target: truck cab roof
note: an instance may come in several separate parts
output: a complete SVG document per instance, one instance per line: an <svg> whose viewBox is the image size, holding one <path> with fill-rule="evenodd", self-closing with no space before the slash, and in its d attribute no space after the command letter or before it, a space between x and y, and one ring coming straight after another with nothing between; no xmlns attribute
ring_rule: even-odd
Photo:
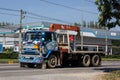
<svg viewBox="0 0 120 80"><path fill-rule="evenodd" d="M35 33L42 32L48 32L53 33L53 31L49 31L43 30L31 30L26 32L37 32Z"/></svg>

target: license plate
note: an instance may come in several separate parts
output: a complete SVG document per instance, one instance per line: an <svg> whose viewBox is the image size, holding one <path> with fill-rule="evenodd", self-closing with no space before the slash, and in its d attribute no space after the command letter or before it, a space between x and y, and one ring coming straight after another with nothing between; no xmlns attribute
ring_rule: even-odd
<svg viewBox="0 0 120 80"><path fill-rule="evenodd" d="M33 48L33 46L26 46L23 48Z"/></svg>

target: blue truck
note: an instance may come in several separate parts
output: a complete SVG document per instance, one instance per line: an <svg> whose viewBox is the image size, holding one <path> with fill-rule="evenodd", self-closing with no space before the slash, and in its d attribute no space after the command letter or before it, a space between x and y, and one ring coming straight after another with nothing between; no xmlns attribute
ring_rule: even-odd
<svg viewBox="0 0 120 80"><path fill-rule="evenodd" d="M97 45L81 45L80 41L79 43L80 35L80 31L79 27L75 26L66 25L60 24L51 24L49 30L31 30L26 32L23 38L22 45L22 51L19 55L20 68L21 67L25 67L26 65L29 67L40 67L44 68L48 67L49 68L54 68L57 66L79 66L81 65L87 67L92 65L93 66L99 66L101 63L101 56L105 54L105 52L103 51L99 51L99 46Z"/></svg>

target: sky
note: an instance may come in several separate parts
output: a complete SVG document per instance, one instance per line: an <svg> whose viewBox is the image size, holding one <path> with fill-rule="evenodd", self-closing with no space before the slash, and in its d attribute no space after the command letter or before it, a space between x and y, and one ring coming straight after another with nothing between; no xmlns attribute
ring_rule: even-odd
<svg viewBox="0 0 120 80"><path fill-rule="evenodd" d="M84 20L88 22L93 21L98 21L98 14L89 13L92 12L98 13L97 7L94 3L94 0L45 0L48 1L53 2L59 4L67 6L78 9L79 9L81 10L76 10L68 8L63 7L61 6L50 4L40 0L0 0L0 8L14 9L16 10L20 10L22 9L23 11L30 12L37 14L41 16L44 16L57 19L72 23L79 22L77 23L81 22L80 23ZM12 11L2 10L0 9L0 18L0 22L8 22L16 24L19 24L20 22L20 16L19 18L20 12L16 12ZM23 15L26 17L23 19L23 23L38 22L43 21L54 22L58 22L54 20L47 20L44 18L31 15L28 13L27 13ZM5 13L10 14L18 15L19 16L4 15L6 14ZM88 12L80 11L83 10L88 11ZM38 19L34 19L30 17L34 17ZM5 14L1 14L2 13L4 13Z"/></svg>

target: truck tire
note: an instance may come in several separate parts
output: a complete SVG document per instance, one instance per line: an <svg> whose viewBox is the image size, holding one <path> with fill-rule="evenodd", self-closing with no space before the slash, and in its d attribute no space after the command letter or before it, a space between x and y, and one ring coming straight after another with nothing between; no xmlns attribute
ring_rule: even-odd
<svg viewBox="0 0 120 80"><path fill-rule="evenodd" d="M25 67L25 64L21 62L20 63L20 67Z"/></svg>
<svg viewBox="0 0 120 80"><path fill-rule="evenodd" d="M50 55L48 59L47 66L50 68L55 68L57 64L57 59L56 55Z"/></svg>
<svg viewBox="0 0 120 80"><path fill-rule="evenodd" d="M101 57L98 55L94 55L91 60L92 67L93 66L95 66L96 67L100 65L101 63Z"/></svg>
<svg viewBox="0 0 120 80"><path fill-rule="evenodd" d="M82 60L82 64L85 68L86 67L90 66L90 55L84 55Z"/></svg>

